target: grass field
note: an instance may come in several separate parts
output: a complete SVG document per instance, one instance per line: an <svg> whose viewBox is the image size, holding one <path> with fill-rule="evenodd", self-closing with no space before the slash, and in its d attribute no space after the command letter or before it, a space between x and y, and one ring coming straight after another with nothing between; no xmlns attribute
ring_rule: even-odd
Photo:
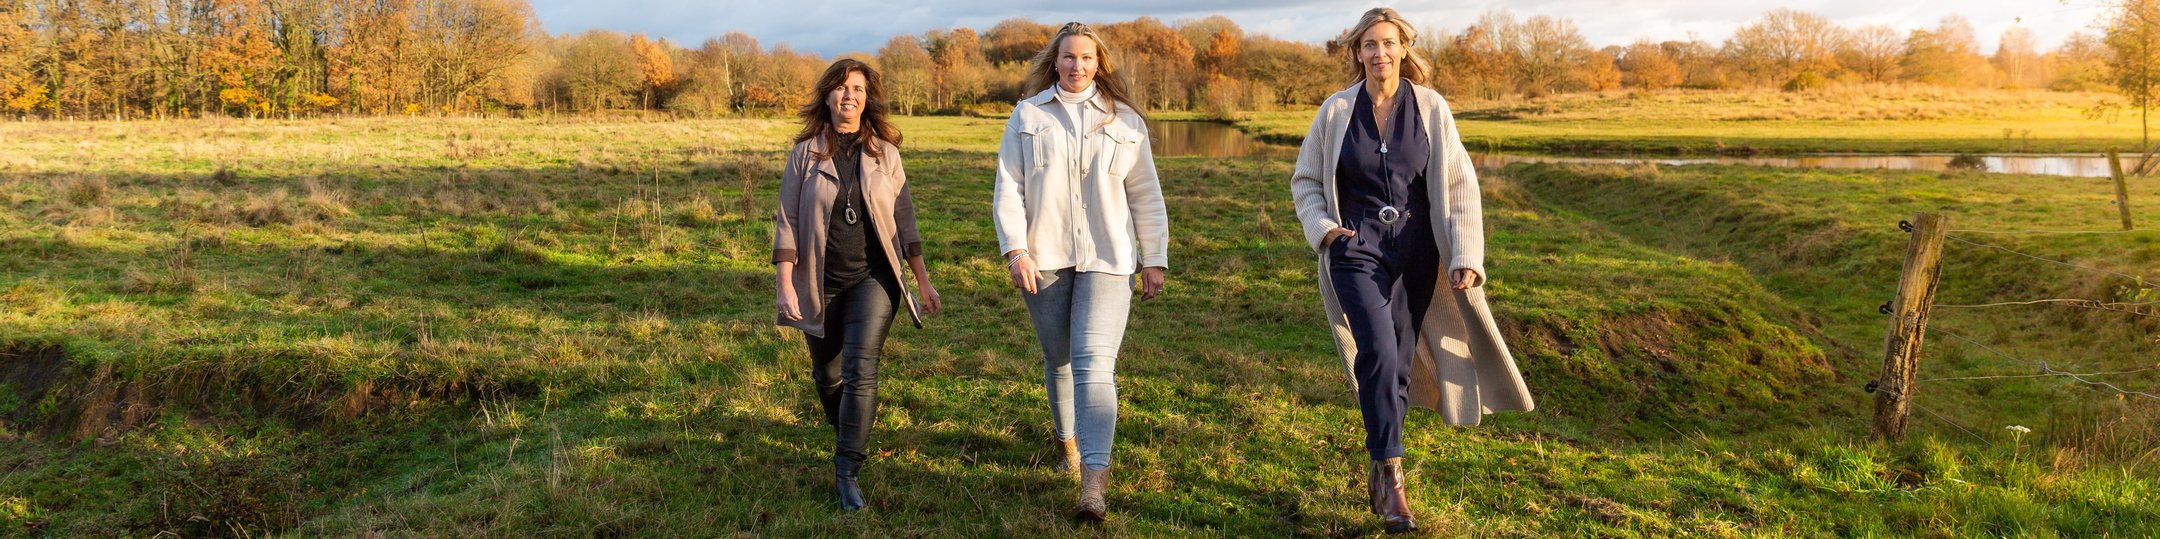
<svg viewBox="0 0 2160 539"><path fill-rule="evenodd" d="M1062 516L1075 488L1053 471L1035 344L996 257L987 204L997 119L909 118L906 161L946 314L896 332L887 349L881 415L867 480L872 511L842 516L828 498L830 433L816 416L800 335L770 324L769 219L787 122L751 120L685 122L417 120L0 124L0 422L0 534L11 535L840 535L1373 535L1380 527L1358 502L1363 454L1355 407L1321 326L1311 264L1287 200L1288 160L1160 158L1174 228L1169 296L1137 306L1121 364L1122 410L1110 523L1078 526ZM1412 498L1425 526L1453 536L2143 536L2160 533L2154 405L2056 378L1929 382L1918 401L1945 420L1916 416L1913 440L1891 445L1866 441L1864 385L1880 360L1882 319L1872 311L1893 285L1904 240L1891 225L1916 210L1950 211L1957 229L2106 229L2114 224L2100 182L2054 178L1710 167L1626 168L1532 165L1487 173L1490 297L1542 408L1461 430L1414 412L1409 431ZM1986 353L1999 349L2093 372L2155 365L2153 313L2022 310L1943 311L1937 323L1993 348L1931 340L1924 377L1993 376L2031 371ZM1971 303L2045 296L2152 302L2151 284L1953 246L1941 301ZM2156 266L2160 235L1961 236L2132 274ZM2146 371L2106 379L2149 390L2160 377ZM2133 201L2160 200L2160 185L2138 182ZM2159 222L2160 206L2140 204L2139 222Z"/></svg>
<svg viewBox="0 0 2160 539"><path fill-rule="evenodd" d="M2128 152L2140 147L2141 133L2137 109L2124 107L2122 97L2104 94L1860 86L1797 92L1675 90L1655 93L1565 94L1545 99L1493 101L1451 98L1465 141L1472 150L1561 153L1724 154L1857 152L1872 153L1952 152L2006 153L2103 152L2112 145ZM1247 113L1235 123L1262 139L1292 143L1306 135L1314 115L1309 111Z"/></svg>

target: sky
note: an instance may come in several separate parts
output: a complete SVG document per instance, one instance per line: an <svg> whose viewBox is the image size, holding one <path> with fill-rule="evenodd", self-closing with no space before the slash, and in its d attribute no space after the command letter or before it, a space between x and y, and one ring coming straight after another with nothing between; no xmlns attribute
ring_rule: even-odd
<svg viewBox="0 0 2160 539"><path fill-rule="evenodd" d="M1319 43L1350 27L1364 10L1376 6L1394 7L1428 36L1458 32L1488 10L1505 9L1520 18L1541 15L1569 17L1593 46L1624 45L1642 37L1658 41L1696 38L1720 44L1733 30L1781 6L1821 15L1847 28L1884 23L1901 31L1934 26L1947 15L1962 15L1972 23L1984 53L1993 53L2000 33L2014 25L2031 29L2043 49L2052 49L2073 31L2090 30L2103 12L2100 0L1415 0L1349 2L1341 0L1081 0L1061 3L971 0L532 0L536 12L549 33L562 34L597 29L644 33L688 48L734 30L750 34L767 47L780 44L830 57L842 53L875 51L893 36L944 28L970 27L982 31L1009 17L1025 17L1048 25L1071 21L1106 24L1149 15L1169 23L1220 14L1237 22L1248 33Z"/></svg>

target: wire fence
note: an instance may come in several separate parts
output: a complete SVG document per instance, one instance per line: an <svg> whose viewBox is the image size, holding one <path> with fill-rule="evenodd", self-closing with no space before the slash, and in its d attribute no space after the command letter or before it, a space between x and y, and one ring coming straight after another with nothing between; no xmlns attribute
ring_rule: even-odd
<svg viewBox="0 0 2160 539"><path fill-rule="evenodd" d="M1993 252L2081 272L2126 279L2130 297L2108 298L2042 298L1970 303L1932 303L1927 308L1975 311L2009 309L2036 306L2110 312L2143 319L2160 319L2160 290L2153 285L2154 280L2131 270L2120 270L2046 256L1981 239L1980 235L2033 236L2046 235L2116 235L2150 233L2154 231L1999 230L1949 229L1942 238L1970 248ZM2144 366L2121 366L2111 369L2083 368L2064 358L2043 358L2036 354L2012 354L2002 345L1990 344L1961 329L1931 322L1926 331L1957 342L2000 362L2003 368L2017 368L2012 371L1915 379L1914 383L2029 381L2062 380L2070 387L2083 387L2111 393L2121 398L2160 403L2160 389L2151 390L2124 386L2132 380L2145 381L2160 369L2160 357ZM1994 443L1974 430L1935 411L1908 400L1908 404L1929 416L1993 448Z"/></svg>

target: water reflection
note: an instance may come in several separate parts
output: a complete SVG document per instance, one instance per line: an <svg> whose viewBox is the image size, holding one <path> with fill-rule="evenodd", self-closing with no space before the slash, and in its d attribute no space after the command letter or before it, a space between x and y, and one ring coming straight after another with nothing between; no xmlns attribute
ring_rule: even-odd
<svg viewBox="0 0 2160 539"><path fill-rule="evenodd" d="M1818 155L1762 157L1599 157L1478 154L1472 157L1480 167L1499 167L1515 163L1580 163L1603 164L1657 163L1661 165L1728 164L1802 168L1943 171L1956 170L1950 164L1956 156L1944 154L1894 155ZM1986 172L2084 177L2110 177L2110 168L2104 155L2010 155L1981 157ZM2126 160L2125 166L2135 165L2133 161Z"/></svg>
<svg viewBox="0 0 2160 539"><path fill-rule="evenodd" d="M1657 163L1661 165L1726 164L1805 168L1946 171L1955 169L1952 154L1920 154L1898 155L1868 154L1777 156L1633 157L1473 154L1478 166L1495 168L1515 163L1579 163L1604 164ZM1296 157L1297 147L1260 142L1229 124L1193 121L1149 122L1152 148L1156 156L1247 157ZM2077 154L2025 154L1980 157L1986 172L2083 177L2108 177L2111 172L2104 156ZM2134 160L2126 159L2125 167L2134 165Z"/></svg>
<svg viewBox="0 0 2160 539"><path fill-rule="evenodd" d="M1265 143L1250 138L1243 132L1228 124L1196 121L1150 121L1149 126L1151 148L1156 156L1246 157L1257 156L1296 156L1297 147Z"/></svg>

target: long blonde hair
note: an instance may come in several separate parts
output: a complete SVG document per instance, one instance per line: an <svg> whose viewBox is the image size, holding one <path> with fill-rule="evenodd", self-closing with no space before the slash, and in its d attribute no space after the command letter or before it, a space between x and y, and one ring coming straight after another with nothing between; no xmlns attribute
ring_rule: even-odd
<svg viewBox="0 0 2160 539"><path fill-rule="evenodd" d="M1396 27L1404 40L1405 57L1401 67L1401 75L1414 84L1422 85L1427 83L1428 74L1432 71L1430 64L1414 48L1418 35L1417 31L1394 9L1385 7L1376 7L1364 13L1356 25L1337 38L1334 43L1342 52L1346 61L1350 82L1354 84L1366 81L1365 68L1358 58L1359 42L1371 28L1380 23L1389 23Z"/></svg>
<svg viewBox="0 0 2160 539"><path fill-rule="evenodd" d="M1114 118L1117 106L1121 106L1137 115L1144 117L1144 112L1131 100L1122 76L1114 66L1114 56L1109 46L1098 34L1086 25L1078 22L1071 22L1063 25L1045 47L1032 57L1028 73L1023 82L1023 94L1031 96L1055 85L1059 79L1055 66L1061 45L1065 39L1074 36L1087 37L1096 43L1099 63L1093 81L1101 95L1112 101L1112 114L1104 120L1105 126Z"/></svg>

